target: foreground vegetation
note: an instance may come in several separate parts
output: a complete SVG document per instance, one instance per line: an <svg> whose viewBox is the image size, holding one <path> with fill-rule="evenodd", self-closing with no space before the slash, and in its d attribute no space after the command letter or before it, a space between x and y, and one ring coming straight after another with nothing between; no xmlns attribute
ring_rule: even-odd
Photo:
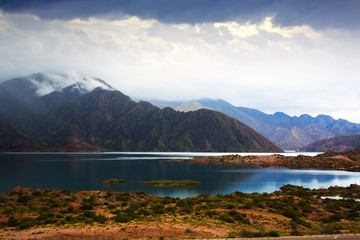
<svg viewBox="0 0 360 240"><path fill-rule="evenodd" d="M269 194L235 192L227 195L216 195L204 194L196 197L183 199L168 197L156 197L143 192L131 193L119 193L112 190L73 192L66 190L39 189L23 187L18 187L6 194L0 195L0 233L12 232L16 234L26 231L36 232L40 228L47 228L47 231L57 231L77 227L83 230L98 228L116 232L116 238L122 237L139 238L174 238L239 237L255 237L346 233L360 233L360 202L356 201L360 196L360 186L354 184L349 187L332 187L328 189L311 190L296 186L290 185L283 186L280 191ZM338 200L320 198L324 196L340 196L345 198ZM98 235L85 235L90 238Z"/></svg>

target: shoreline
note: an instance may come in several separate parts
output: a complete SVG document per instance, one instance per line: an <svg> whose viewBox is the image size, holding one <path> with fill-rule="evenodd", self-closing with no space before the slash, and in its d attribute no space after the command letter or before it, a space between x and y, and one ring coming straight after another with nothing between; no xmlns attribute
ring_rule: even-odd
<svg viewBox="0 0 360 240"><path fill-rule="evenodd" d="M285 156L280 154L264 155L252 155L248 156L236 155L228 155L205 157L198 157L182 159L172 159L167 161L173 162L182 161L203 164L235 165L236 166L247 165L265 168L268 167L296 169L308 169L331 170L339 170L356 172L360 172L360 151L351 151L346 153L331 152L315 155L317 156L307 156L302 154L295 156Z"/></svg>

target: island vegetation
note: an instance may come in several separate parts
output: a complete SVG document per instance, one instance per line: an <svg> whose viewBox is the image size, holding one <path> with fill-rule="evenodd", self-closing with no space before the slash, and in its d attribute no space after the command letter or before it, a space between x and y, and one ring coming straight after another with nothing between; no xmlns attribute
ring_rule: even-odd
<svg viewBox="0 0 360 240"><path fill-rule="evenodd" d="M126 180L119 179L113 178L109 179L108 179L102 182L104 184L116 184L125 183L128 181Z"/></svg>
<svg viewBox="0 0 360 240"><path fill-rule="evenodd" d="M144 184L147 185L160 186L164 186L176 188L189 187L197 185L201 184L199 183L201 182L190 180L155 180L153 181L145 181Z"/></svg>
<svg viewBox="0 0 360 240"><path fill-rule="evenodd" d="M44 189L17 187L6 194L0 195L0 235L5 238L68 239L94 239L98 238L115 239L140 239L151 238L155 239L194 238L257 237L346 233L360 233L360 199L360 186L354 184L348 187L332 187L328 189L312 190L297 186L287 185L272 193L249 193L236 192L225 195L219 194L215 195L205 194L190 198L156 197L143 192L131 193L122 193L111 190L72 192L68 190ZM325 196L338 196L343 197L338 200L321 198Z"/></svg>

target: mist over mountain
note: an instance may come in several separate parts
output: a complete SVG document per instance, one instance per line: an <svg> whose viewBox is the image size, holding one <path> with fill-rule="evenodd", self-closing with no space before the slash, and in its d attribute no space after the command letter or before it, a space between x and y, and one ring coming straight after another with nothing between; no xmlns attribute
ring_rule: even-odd
<svg viewBox="0 0 360 240"><path fill-rule="evenodd" d="M0 84L0 116L13 117L14 115L18 116L17 111L22 111L25 109L30 108L35 109L34 104L38 101L42 101L46 104L51 105L55 103L51 102L47 102L46 98L40 99L43 96L51 94L63 95L63 100L58 100L60 104L77 96L85 94L98 87L109 90L115 90L104 81L100 79L88 77L84 77L74 73L36 73L30 75L11 79Z"/></svg>
<svg viewBox="0 0 360 240"><path fill-rule="evenodd" d="M82 77L75 78L61 74L51 75L43 73L38 73L27 77L11 79L0 85L0 91L7 93L9 107L1 114L0 151L172 151L203 151L232 152L282 152L280 148L246 125L222 113L210 110L202 110L191 112L178 112L170 108L160 109L145 101L136 102L99 79ZM22 85L26 86L22 90L16 89ZM62 82L61 78L70 78ZM14 114L17 118L10 118ZM27 101L22 100L27 97Z"/></svg>
<svg viewBox="0 0 360 240"><path fill-rule="evenodd" d="M218 111L223 112L228 115L233 117L246 124L259 132L268 139L275 143L283 149L290 150L298 150L315 141L329 138L340 135L351 135L360 133L360 124L353 123L342 119L336 120L327 115L319 115L315 117L305 114L298 117L293 117L281 112L277 112L273 114L267 114L258 110L244 107L237 107L223 100L219 99L217 100L204 98L193 101L199 104L197 109L205 107ZM153 102L161 106L168 105L174 108L182 108L183 104L189 105L189 103L163 102L158 100Z"/></svg>

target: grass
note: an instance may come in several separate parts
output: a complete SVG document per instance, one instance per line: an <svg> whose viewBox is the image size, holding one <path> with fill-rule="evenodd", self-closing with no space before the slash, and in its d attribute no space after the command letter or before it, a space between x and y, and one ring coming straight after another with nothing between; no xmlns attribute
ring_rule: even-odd
<svg viewBox="0 0 360 240"><path fill-rule="evenodd" d="M198 185L201 183L197 181L187 180L156 180L154 181L145 181L144 183L145 185L162 186L172 187L174 188L189 187L193 186Z"/></svg>

